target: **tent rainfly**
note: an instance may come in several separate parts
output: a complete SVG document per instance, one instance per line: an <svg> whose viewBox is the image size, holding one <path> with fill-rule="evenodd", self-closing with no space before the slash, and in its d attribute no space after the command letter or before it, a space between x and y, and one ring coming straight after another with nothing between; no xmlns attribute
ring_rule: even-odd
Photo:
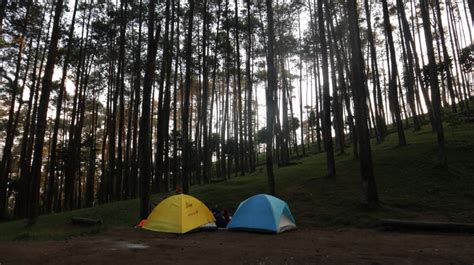
<svg viewBox="0 0 474 265"><path fill-rule="evenodd" d="M284 231L297 228L296 227L295 221L286 202L273 196L265 194L261 194L250 197L241 203L227 228L230 230L240 230L264 232L275 233L280 233Z"/></svg>
<svg viewBox="0 0 474 265"><path fill-rule="evenodd" d="M143 228L152 231L172 233L183 234L195 230L201 229L217 228L215 224L215 219L212 213L206 205L197 199L189 195L180 194L171 196L160 202L152 211L144 223Z"/></svg>

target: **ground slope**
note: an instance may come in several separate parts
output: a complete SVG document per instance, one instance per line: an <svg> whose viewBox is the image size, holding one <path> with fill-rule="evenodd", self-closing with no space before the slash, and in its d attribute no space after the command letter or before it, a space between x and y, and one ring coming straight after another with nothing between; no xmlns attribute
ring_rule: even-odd
<svg viewBox="0 0 474 265"><path fill-rule="evenodd" d="M288 202L299 227L304 228L339 227L376 227L378 218L398 218L440 221L474 222L474 135L474 123L465 123L453 129L446 127L448 167L437 167L437 158L436 135L431 132L429 125L425 125L421 131L406 130L408 147L397 147L397 135L392 133L381 145L373 145L373 153L375 172L381 203L380 207L368 207L362 203L361 185L358 161L353 159L351 149L347 149L345 154L336 156L337 177L333 178L325 178L325 154L317 154L294 160L292 165L275 170L277 195ZM110 229L133 227L138 221L138 200L128 200L70 212L41 216L33 227L26 228L24 220L0 224L0 240L39 240L64 239L73 236L95 233ZM241 201L252 195L266 192L266 176L263 168L259 168L257 172L248 176L232 178L226 182L192 187L191 194L202 200L211 208L217 205L233 211ZM72 216L97 218L103 220L103 225L96 227L76 227L69 223ZM152 196L153 201L159 201L164 194Z"/></svg>

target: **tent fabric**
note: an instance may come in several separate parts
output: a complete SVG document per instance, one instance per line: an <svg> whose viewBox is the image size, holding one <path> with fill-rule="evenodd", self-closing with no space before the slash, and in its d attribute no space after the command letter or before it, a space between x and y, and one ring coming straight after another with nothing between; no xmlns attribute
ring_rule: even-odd
<svg viewBox="0 0 474 265"><path fill-rule="evenodd" d="M171 196L160 202L153 210L148 217L142 228L153 231L173 233L183 234L206 225L209 226L215 226L215 219L213 215L206 205L197 199L189 195L181 194Z"/></svg>
<svg viewBox="0 0 474 265"><path fill-rule="evenodd" d="M286 202L273 196L265 194L260 194L251 197L242 202L239 206L227 228L230 230L245 230L277 233L296 228L295 221Z"/></svg>

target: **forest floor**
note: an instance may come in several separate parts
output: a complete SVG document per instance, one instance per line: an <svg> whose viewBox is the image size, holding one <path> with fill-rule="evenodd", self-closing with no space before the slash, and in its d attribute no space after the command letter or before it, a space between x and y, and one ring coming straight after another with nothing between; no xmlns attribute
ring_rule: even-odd
<svg viewBox="0 0 474 265"><path fill-rule="evenodd" d="M393 264L474 264L474 236L455 234L421 234L390 232L364 229L300 229L276 235L225 231L199 232L186 235L177 235L158 233L130 228L112 229L99 235L72 238L65 241L56 241L0 242L0 265L55 264L81 265L86 264L175 264L345 264L362 264L366 265Z"/></svg>
<svg viewBox="0 0 474 265"><path fill-rule="evenodd" d="M474 264L474 236L458 234L422 234L385 232L379 230L380 218L474 223L474 123L464 123L455 127L445 126L446 148L449 166L440 167L437 162L436 136L428 124L415 133L412 129L405 130L408 146L397 147L397 135L393 132L380 144L373 144L374 169L381 203L377 208L363 204L359 162L353 159L351 147L336 157L337 177L326 178L325 153L315 154L315 146L306 149L307 156L292 161L292 165L275 169L277 195L288 203L297 223L298 230L278 235L267 235L243 233L215 232L198 233L180 236L148 232L132 229L138 222L139 200L128 200L67 212L40 216L35 225L26 228L24 220L0 223L0 264L77 264L87 262L94 264L137 264L150 260L169 262L186 261L200 263L238 263L261 264L282 263L293 264L321 262L325 264L349 263L354 264L460 264ZM241 201L255 194L266 192L267 185L264 167L259 167L255 173L214 184L192 186L190 193L204 202L211 208L217 205L233 212ZM100 219L103 225L88 227L71 225L71 217L84 217ZM152 201L157 202L167 194L152 195ZM144 248L132 244L144 244Z"/></svg>

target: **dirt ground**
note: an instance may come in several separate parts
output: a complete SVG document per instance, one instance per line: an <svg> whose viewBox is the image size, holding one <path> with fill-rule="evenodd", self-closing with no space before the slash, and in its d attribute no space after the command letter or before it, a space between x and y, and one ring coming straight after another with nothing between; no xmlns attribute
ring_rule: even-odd
<svg viewBox="0 0 474 265"><path fill-rule="evenodd" d="M374 230L352 229L300 229L276 235L239 232L216 231L200 232L184 235L176 235L159 233L129 228L131 229L114 229L98 235L74 238L66 241L18 242L0 242L0 265L45 264L169 264L293 264L364 264L368 265L389 264L474 264L474 236L457 234L426 234L387 232Z"/></svg>

